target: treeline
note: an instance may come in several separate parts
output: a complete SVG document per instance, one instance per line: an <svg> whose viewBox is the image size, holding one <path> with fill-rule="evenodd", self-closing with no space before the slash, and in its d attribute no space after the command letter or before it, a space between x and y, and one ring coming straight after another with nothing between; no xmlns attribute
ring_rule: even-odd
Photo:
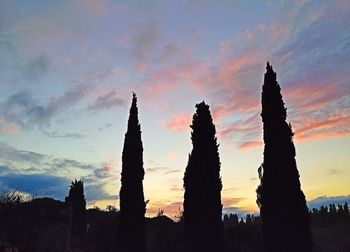
<svg viewBox="0 0 350 252"><path fill-rule="evenodd" d="M326 225L326 226L334 224L346 223L350 223L350 214L348 204L346 201L344 204L337 204L332 203L327 206L321 205L320 208L315 208L309 209L310 218L313 225L321 226ZM223 215L223 223L225 228L234 227L238 225L252 225L261 226L261 216L252 214L247 214L244 219L243 217L239 218L238 214L233 213Z"/></svg>
<svg viewBox="0 0 350 252"><path fill-rule="evenodd" d="M334 204L329 204L329 206L324 206L322 205L319 209L315 208L309 211L311 216L313 224L322 225L336 224L344 222L350 222L350 216L348 204L347 202L343 204L338 204L337 206L333 203Z"/></svg>

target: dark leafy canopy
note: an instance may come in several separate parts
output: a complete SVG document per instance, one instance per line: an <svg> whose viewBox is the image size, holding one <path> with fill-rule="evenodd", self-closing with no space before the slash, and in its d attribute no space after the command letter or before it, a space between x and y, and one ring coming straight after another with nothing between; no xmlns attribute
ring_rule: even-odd
<svg viewBox="0 0 350 252"><path fill-rule="evenodd" d="M186 251L221 251L222 247L222 222L221 218L222 214L221 193L222 185L220 175L220 162L219 158L217 140L215 136L216 132L208 106L203 102L196 105L197 110L193 117L192 126L192 140L193 148L189 158L184 177L184 187L185 189L184 202L185 237L186 241Z"/></svg>
<svg viewBox="0 0 350 252"><path fill-rule="evenodd" d="M123 247L123 251L139 251L141 252L145 250L145 204L142 181L144 177L143 160L143 148L141 138L141 132L138 117L137 98L135 94L133 94L132 103L128 123L128 127L125 136L124 146L122 156L122 168L121 179L120 200L121 242Z"/></svg>
<svg viewBox="0 0 350 252"><path fill-rule="evenodd" d="M72 206L72 235L75 236L80 236L85 234L86 232L87 225L86 216L86 202L84 194L84 190L83 181L79 180L80 181L74 180L76 181L72 181L70 188L68 197L66 197L66 202L70 202Z"/></svg>
<svg viewBox="0 0 350 252"><path fill-rule="evenodd" d="M286 122L287 113L282 99L281 90L276 78L276 74L271 65L267 62L267 71L265 74L262 96L262 112L261 114L263 123L265 148L264 149L264 160L259 172L261 183L257 190L258 197L257 202L260 208L265 247L266 251L297 251L302 252L307 251L311 251L312 245L309 223L309 216L304 194L301 189L298 172L295 159L295 148L292 140L293 136L291 125Z"/></svg>

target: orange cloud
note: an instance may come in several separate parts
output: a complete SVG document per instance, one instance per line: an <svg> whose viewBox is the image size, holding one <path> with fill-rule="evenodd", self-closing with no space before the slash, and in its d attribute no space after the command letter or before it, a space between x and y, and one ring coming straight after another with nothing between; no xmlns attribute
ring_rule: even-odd
<svg viewBox="0 0 350 252"><path fill-rule="evenodd" d="M241 150L247 150L253 148L259 147L263 145L262 141L250 141L246 142L238 146L238 149Z"/></svg>
<svg viewBox="0 0 350 252"><path fill-rule="evenodd" d="M183 203L181 202L170 202L160 200L160 201L154 203L153 204L151 200L147 208L146 212L146 216L151 217L155 216L158 214L159 210L164 210L164 215L166 215L171 218L175 219L175 215L176 217L179 213L180 212L178 211L183 209Z"/></svg>

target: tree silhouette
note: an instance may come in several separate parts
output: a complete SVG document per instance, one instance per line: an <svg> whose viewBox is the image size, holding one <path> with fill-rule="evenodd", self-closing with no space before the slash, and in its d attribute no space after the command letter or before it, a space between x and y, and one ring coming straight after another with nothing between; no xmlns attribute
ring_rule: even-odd
<svg viewBox="0 0 350 252"><path fill-rule="evenodd" d="M264 137L265 144L263 165L259 168L260 185L257 190L257 202L259 206L262 220L262 229L264 237L265 250L270 252L279 251L294 251L303 252L312 250L312 244L309 223L309 215L304 195L301 189L298 172L295 159L295 150L291 125L286 122L286 111L280 90L281 90L276 78L276 74L271 66L268 62L267 64L262 91L262 110L261 114L263 123Z"/></svg>
<svg viewBox="0 0 350 252"><path fill-rule="evenodd" d="M65 201L70 203L72 207L72 235L76 237L77 237L81 236L85 234L87 230L86 211L86 202L84 194L84 190L83 181L79 180L79 181L76 180L71 182L69 193L68 197L65 198Z"/></svg>
<svg viewBox="0 0 350 252"><path fill-rule="evenodd" d="M192 127L192 140L193 148L189 158L184 177L184 187L185 191L184 198L184 210L185 232L186 251L221 251L222 247L222 214L221 193L222 185L220 175L220 164L217 140L215 136L216 132L212 119L208 105L203 102L196 105L196 112L193 116Z"/></svg>
<svg viewBox="0 0 350 252"><path fill-rule="evenodd" d="M142 182L144 177L143 160L143 148L141 138L141 132L138 117L137 98L134 92L129 117L127 130L125 137L122 159L121 187L120 192L120 228L121 242L123 251L145 251L145 209L146 205L144 199L143 186Z"/></svg>

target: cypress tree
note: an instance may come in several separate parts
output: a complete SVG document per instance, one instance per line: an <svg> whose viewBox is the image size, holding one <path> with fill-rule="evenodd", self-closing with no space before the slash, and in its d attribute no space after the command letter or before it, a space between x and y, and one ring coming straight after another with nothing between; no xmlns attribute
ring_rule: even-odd
<svg viewBox="0 0 350 252"><path fill-rule="evenodd" d="M86 202L84 194L84 188L83 183L80 179L79 181L76 180L71 182L69 193L68 197L65 198L65 201L70 203L72 207L72 236L77 237L84 235L86 232L87 225L86 218Z"/></svg>
<svg viewBox="0 0 350 252"><path fill-rule="evenodd" d="M272 252L279 251L292 252L304 252L312 250L312 244L309 223L309 214L304 195L302 191L295 159L295 150L291 125L286 122L287 112L280 92L281 90L276 78L277 77L271 65L267 63L266 71L262 91L262 110L261 114L263 123L264 147L264 158L263 163L259 170L260 184L257 190L257 202L260 208L260 212L262 220L262 228L265 246L265 251Z"/></svg>
<svg viewBox="0 0 350 252"><path fill-rule="evenodd" d="M144 177L143 160L143 149L141 137L141 131L138 117L137 98L134 92L130 111L127 129L125 136L124 146L122 156L122 169L121 178L120 201L120 226L121 242L123 251L128 251L132 252L136 251L141 252L145 251L145 212L146 206L144 198L143 187L142 181Z"/></svg>
<svg viewBox="0 0 350 252"><path fill-rule="evenodd" d="M220 163L217 140L215 136L216 132L212 119L208 105L203 102L196 105L196 112L193 116L191 137L193 148L189 158L184 177L184 211L186 251L190 252L197 251L205 252L222 250L222 214L221 193L222 185L220 175Z"/></svg>

